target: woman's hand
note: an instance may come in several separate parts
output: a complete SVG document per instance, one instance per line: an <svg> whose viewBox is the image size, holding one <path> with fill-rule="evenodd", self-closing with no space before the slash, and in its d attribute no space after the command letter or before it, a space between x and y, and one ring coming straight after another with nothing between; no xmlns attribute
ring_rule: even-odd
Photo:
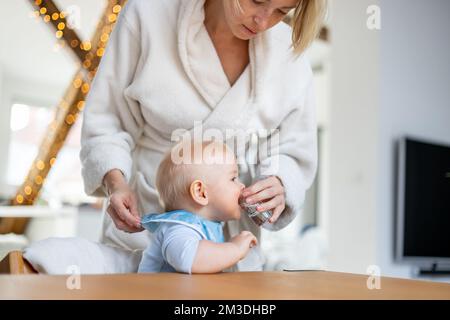
<svg viewBox="0 0 450 320"><path fill-rule="evenodd" d="M278 218L285 208L285 190L283 185L278 177L274 176L271 176L264 179L258 181L252 185L248 187L243 190L242 194L245 199L246 203L253 204L258 202L262 203L256 208L260 212L268 210L272 211L272 216L269 220L269 223L274 223Z"/></svg>
<svg viewBox="0 0 450 320"><path fill-rule="evenodd" d="M116 169L114 169L105 174L104 183L108 191L108 205L107 212L111 217L116 227L120 230L131 233L142 231L143 229L140 223L140 219L137 208L137 201L133 191L131 189L125 180L121 171Z"/></svg>

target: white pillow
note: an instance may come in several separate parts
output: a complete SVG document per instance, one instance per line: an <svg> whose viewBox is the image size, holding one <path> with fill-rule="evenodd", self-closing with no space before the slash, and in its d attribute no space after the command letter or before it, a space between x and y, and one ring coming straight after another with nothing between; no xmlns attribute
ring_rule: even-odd
<svg viewBox="0 0 450 320"><path fill-rule="evenodd" d="M137 250L131 251L103 244L98 243L81 238L56 238L54 237L35 242L24 249L24 257L39 273L50 274L70 274L74 273L89 274L133 273L137 271L142 255L142 250Z"/></svg>

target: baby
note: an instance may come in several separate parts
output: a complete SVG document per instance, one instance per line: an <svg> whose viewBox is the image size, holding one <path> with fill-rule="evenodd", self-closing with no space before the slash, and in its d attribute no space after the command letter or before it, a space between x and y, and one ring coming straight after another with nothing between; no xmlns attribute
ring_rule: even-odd
<svg viewBox="0 0 450 320"><path fill-rule="evenodd" d="M137 272L169 272L198 273L216 273L233 266L247 255L250 249L257 244L256 238L250 231L243 231L228 242L224 242L222 227L223 222L240 218L241 210L238 203L241 192L245 187L238 179L238 169L234 152L221 142L197 142L190 140L178 144L165 155L158 169L156 177L156 187L160 197L160 201L166 212L162 214L148 214L141 219L141 225L154 234L153 241L144 252Z"/></svg>

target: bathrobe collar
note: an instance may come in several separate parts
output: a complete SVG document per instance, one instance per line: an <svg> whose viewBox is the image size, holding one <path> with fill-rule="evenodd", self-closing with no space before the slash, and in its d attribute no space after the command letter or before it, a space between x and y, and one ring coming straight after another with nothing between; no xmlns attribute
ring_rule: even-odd
<svg viewBox="0 0 450 320"><path fill-rule="evenodd" d="M250 63L237 81L231 87L222 66L216 51L203 22L205 18L204 7L205 0L186 0L181 3L178 19L178 51L185 72L199 93L204 99L213 112L204 120L204 125L211 127L221 126L225 123L230 127L230 121L234 123L239 121L238 116L248 104L258 104L264 101L264 85L266 74L271 66L269 62L271 53L271 47L268 42L269 41L268 32L261 33L249 41L249 53ZM245 122L245 119L240 119Z"/></svg>

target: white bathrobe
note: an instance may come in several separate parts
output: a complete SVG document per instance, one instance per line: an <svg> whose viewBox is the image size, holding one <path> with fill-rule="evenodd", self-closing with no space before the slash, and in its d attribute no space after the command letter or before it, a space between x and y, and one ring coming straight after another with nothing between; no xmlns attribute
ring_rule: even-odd
<svg viewBox="0 0 450 320"><path fill-rule="evenodd" d="M291 28L280 23L249 41L250 64L231 87L212 42L204 26L204 0L129 0L123 9L111 36L86 102L83 125L81 159L83 167L82 172L87 195L105 196L101 180L109 170L116 168L121 170L137 196L140 214L163 212L155 188L155 174L163 154L176 143L170 139L175 130L184 129L193 131L195 123L206 129L214 128L225 134L225 130L234 129L252 133L247 136L245 148L236 151L239 160L240 178L248 186L261 175L276 175L281 179L286 191L286 207L277 222L267 228L277 230L287 226L301 210L305 194L315 175L317 159L315 110L312 71L306 56L294 57L291 47ZM144 249L152 239L147 231L131 234L120 231L116 228L108 214L104 214L101 242L131 249ZM277 153L254 159L255 150L263 143L254 137L259 130L278 130ZM239 221L228 222L225 227L226 240L245 229L252 231L259 239L260 229L244 214ZM235 270L261 270L264 261L258 247L237 265Z"/></svg>

